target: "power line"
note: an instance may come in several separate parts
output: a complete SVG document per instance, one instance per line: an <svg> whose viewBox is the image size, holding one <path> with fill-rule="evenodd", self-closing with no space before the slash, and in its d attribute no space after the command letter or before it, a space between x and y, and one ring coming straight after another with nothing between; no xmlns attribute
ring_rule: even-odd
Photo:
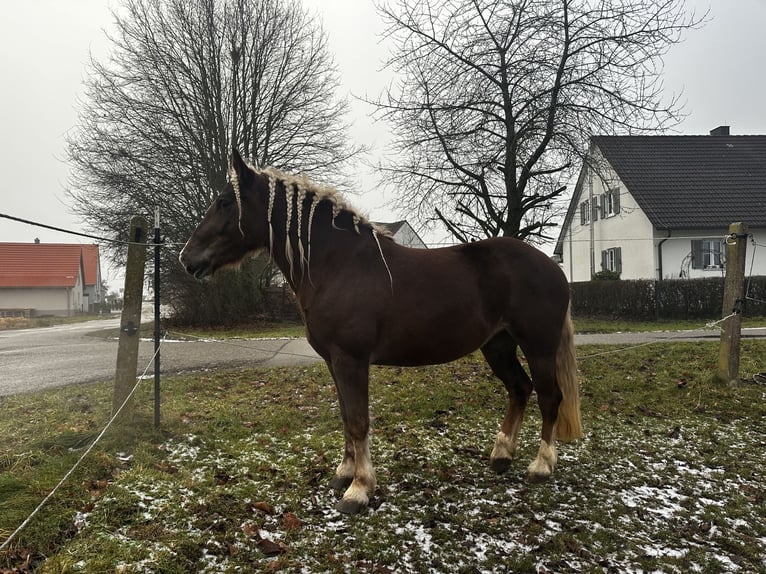
<svg viewBox="0 0 766 574"><path fill-rule="evenodd" d="M125 240L121 240L74 231L37 222L6 214L0 212L0 218L4 218L10 220L29 225L72 235L88 238L107 243L129 245L133 243L133 242ZM146 245L153 245L153 242L147 242ZM178 245L176 244L168 244L171 245Z"/></svg>
<svg viewBox="0 0 766 574"><path fill-rule="evenodd" d="M65 229L17 217L2 213L0 213L0 217L33 226L44 228L68 234L80 236L101 241L115 243L126 243L126 242L102 237L75 231Z"/></svg>

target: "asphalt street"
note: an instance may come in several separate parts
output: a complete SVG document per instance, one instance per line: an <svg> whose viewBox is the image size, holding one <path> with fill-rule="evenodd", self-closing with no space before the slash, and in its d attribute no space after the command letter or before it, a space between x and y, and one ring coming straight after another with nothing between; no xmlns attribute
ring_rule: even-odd
<svg viewBox="0 0 766 574"><path fill-rule="evenodd" d="M117 337L104 337L102 332L119 327L119 318L35 329L0 331L0 396L34 391L76 383L100 382L114 380L118 343ZM195 341L182 341L167 337L161 347L161 372L166 374L247 365L280 366L306 364L320 359L304 339L203 340ZM154 343L152 339L140 339L137 376L148 366L147 375L153 374Z"/></svg>
<svg viewBox="0 0 766 574"><path fill-rule="evenodd" d="M104 337L104 330L113 330L119 326L119 318L36 329L0 331L0 396L34 391L76 383L101 382L114 380L118 341L116 337ZM171 374L227 367L250 366L289 366L313 363L320 359L304 338L282 339L180 340L169 337L163 343L161 349L161 372ZM720 335L714 328L689 331L633 333L589 334L575 335L576 344L638 345L653 342L717 340ZM147 375L153 375L153 340L142 339L139 345L138 376L146 370ZM766 328L742 330L745 337L766 337Z"/></svg>

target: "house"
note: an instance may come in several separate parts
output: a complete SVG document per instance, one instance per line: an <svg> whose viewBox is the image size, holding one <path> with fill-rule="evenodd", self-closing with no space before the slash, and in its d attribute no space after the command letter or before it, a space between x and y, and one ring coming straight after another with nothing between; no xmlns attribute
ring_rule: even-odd
<svg viewBox="0 0 766 574"><path fill-rule="evenodd" d="M94 310L94 306L102 301L99 245L59 244L36 243L0 243L0 315L16 315L37 316L46 315L69 316Z"/></svg>
<svg viewBox="0 0 766 574"><path fill-rule="evenodd" d="M399 221L391 223L385 223L375 222L374 225L388 232L394 239L398 243L405 246L419 248L426 248L425 244L407 221Z"/></svg>
<svg viewBox="0 0 766 574"><path fill-rule="evenodd" d="M580 173L554 252L569 280L573 282L590 280L599 271L613 271L623 279L663 279L719 276L724 272L726 239L730 223L745 222L752 236L747 253L747 274L766 275L766 246L753 256L758 245L766 245L766 135L730 135L729 126L720 126L704 136L593 136L588 156Z"/></svg>

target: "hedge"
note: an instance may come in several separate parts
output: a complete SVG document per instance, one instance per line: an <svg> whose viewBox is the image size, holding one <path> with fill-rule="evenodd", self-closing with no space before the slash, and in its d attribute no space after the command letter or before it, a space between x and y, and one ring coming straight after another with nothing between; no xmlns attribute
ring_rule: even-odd
<svg viewBox="0 0 766 574"><path fill-rule="evenodd" d="M578 282L571 284L572 312L576 316L602 317L628 319L654 319L658 318L681 319L712 319L721 317L724 286L724 277L702 279L644 280L626 280ZM746 302L742 314L753 316L766 316L766 276L746 277Z"/></svg>

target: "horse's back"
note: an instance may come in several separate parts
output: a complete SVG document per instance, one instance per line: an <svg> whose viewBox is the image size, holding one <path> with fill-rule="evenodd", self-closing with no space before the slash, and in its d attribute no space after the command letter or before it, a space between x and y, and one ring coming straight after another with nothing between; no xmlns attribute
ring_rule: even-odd
<svg viewBox="0 0 766 574"><path fill-rule="evenodd" d="M562 323L568 304L568 287L563 274L553 262L540 251L518 240L507 238L496 238L468 244L432 250L412 249L399 246L387 250L386 257L392 274L391 295L378 320L378 338L372 360L383 364L423 364L449 361L476 350L500 330L507 329L517 337L523 349L528 341L538 347L556 347L560 328L554 327L555 336L549 336L551 328L546 323ZM541 318L546 324L542 329L539 323Z"/></svg>

